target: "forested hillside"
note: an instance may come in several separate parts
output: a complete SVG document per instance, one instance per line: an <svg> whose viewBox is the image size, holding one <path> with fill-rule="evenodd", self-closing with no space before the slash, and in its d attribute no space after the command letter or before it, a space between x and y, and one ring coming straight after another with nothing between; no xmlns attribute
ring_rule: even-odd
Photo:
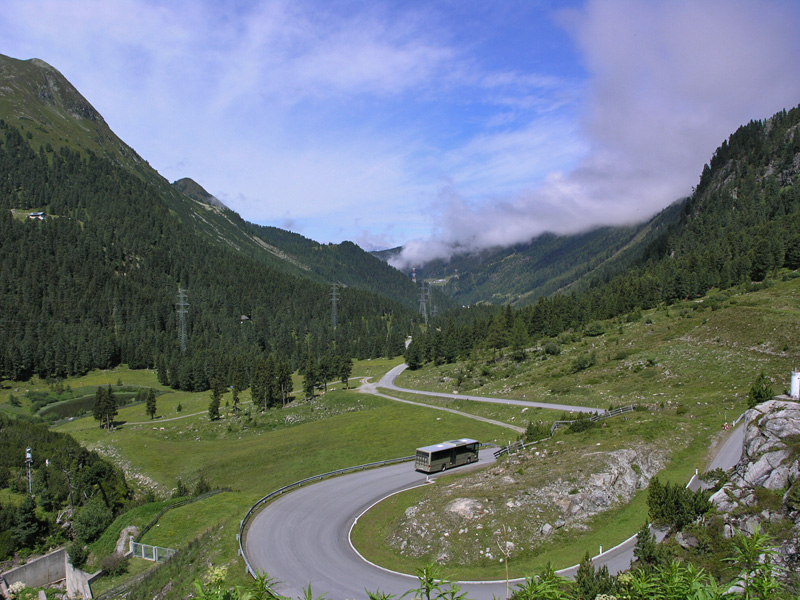
<svg viewBox="0 0 800 600"><path fill-rule="evenodd" d="M221 215L238 231L243 233L258 245L257 257L287 272L322 282L334 283L361 288L395 299L409 306L414 306L418 301L417 292L407 277L350 241L345 241L339 244L321 244L296 233L270 226L257 225L246 221L191 179L185 178L173 183L174 187L190 198L207 205L209 213Z"/></svg>
<svg viewBox="0 0 800 600"><path fill-rule="evenodd" d="M415 316L417 291L407 278L349 242L324 246L292 233L248 223L189 180L173 187L110 130L100 114L59 72L40 60L21 61L0 55L0 324L0 378L61 377L126 363L133 368L158 367L161 382L183 389L206 389L213 383L232 385L234 371L239 374L237 384L246 387L257 363L273 352L294 369L325 355L364 357L398 354ZM186 325L180 329L179 308Z"/></svg>
<svg viewBox="0 0 800 600"><path fill-rule="evenodd" d="M595 279L586 291L542 297L533 305L517 310L507 308L490 317L483 312L470 321L461 316L441 321L428 335L416 337L406 357L415 365L428 361L449 362L459 356L468 356L473 347L487 346L499 349L510 344L519 348L530 342L570 330L592 334L594 321L626 315L633 319L643 309L705 295L714 288L722 289L761 282L771 273L783 268L794 270L800 269L800 111L799 107L779 113L764 121L754 121L740 128L716 150L691 198L683 204L679 218L658 235L643 251L641 258L620 274Z"/></svg>
<svg viewBox="0 0 800 600"><path fill-rule="evenodd" d="M232 363L238 360L252 366L261 353L276 352L295 366L305 361L309 352L317 356L329 351L335 341L337 352L355 357L399 353L413 314L393 300L349 288L339 289L337 329L332 332L330 287L265 267L260 261L226 246L215 246L176 219L152 185L94 153L83 155L67 148L34 151L17 128L0 121L0 251L1 361L3 377L23 379L35 374L45 377L60 377L127 362L133 368L154 367L161 357L167 366L169 384L186 389L206 389L214 378L228 383ZM187 352L179 350L176 306L179 286L187 292L188 311L186 315ZM34 209L46 213L44 221L27 217Z"/></svg>

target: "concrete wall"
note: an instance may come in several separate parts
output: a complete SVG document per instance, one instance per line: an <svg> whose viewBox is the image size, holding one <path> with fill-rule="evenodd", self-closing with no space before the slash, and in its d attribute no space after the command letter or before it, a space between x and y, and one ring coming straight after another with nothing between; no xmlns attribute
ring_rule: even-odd
<svg viewBox="0 0 800 600"><path fill-rule="evenodd" d="M22 566L9 570L1 575L9 586L19 581L25 582L26 587L41 587L66 578L66 566L67 558L66 551L62 548L42 557L33 560Z"/></svg>
<svg viewBox="0 0 800 600"><path fill-rule="evenodd" d="M92 574L90 574L75 568L66 560L66 590L68 598L82 597L84 600L93 598L90 583L100 575L102 571Z"/></svg>

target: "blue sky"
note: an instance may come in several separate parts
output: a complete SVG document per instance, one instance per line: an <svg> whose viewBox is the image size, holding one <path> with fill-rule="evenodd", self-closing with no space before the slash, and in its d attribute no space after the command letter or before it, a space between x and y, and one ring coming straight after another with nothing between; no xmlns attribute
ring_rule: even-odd
<svg viewBox="0 0 800 600"><path fill-rule="evenodd" d="M112 129L170 181L190 176L249 221L287 228L322 242L354 241L368 249L406 244L403 267L462 250L523 242L545 231L572 233L597 225L642 221L690 191L715 147L740 125L800 104L800 3L787 0L558 1L392 1L46 0L6 0L0 15L0 52L20 59L39 57L61 71L104 116Z"/></svg>

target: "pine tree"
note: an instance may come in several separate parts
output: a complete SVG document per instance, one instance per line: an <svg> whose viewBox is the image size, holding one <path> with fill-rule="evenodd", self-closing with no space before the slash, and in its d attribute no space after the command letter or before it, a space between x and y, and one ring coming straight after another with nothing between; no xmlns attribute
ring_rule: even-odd
<svg viewBox="0 0 800 600"><path fill-rule="evenodd" d="M14 526L12 533L17 545L24 548L32 548L36 542L41 526L36 514L36 503L33 496L26 495L22 502L16 510Z"/></svg>
<svg viewBox="0 0 800 600"><path fill-rule="evenodd" d="M314 390L317 384L318 379L317 364L310 352L308 354L303 382L303 390L306 398L314 398Z"/></svg>
<svg viewBox="0 0 800 600"><path fill-rule="evenodd" d="M349 389L349 378L352 372L353 364L352 359L347 356L339 356L338 373L342 383L344 384L346 389Z"/></svg>
<svg viewBox="0 0 800 600"><path fill-rule="evenodd" d="M214 421L220 419L220 413L219 411L222 392L218 380L215 379L212 383L211 400L208 410L209 420Z"/></svg>
<svg viewBox="0 0 800 600"><path fill-rule="evenodd" d="M769 379L762 371L756 379L750 389L748 397L748 407L752 409L759 404L773 399L775 395Z"/></svg>
<svg viewBox="0 0 800 600"><path fill-rule="evenodd" d="M285 406L293 388L293 383L290 369L288 363L283 360L279 360L276 369L276 377L278 388L279 389L283 406Z"/></svg>
<svg viewBox="0 0 800 600"><path fill-rule="evenodd" d="M528 331L521 317L517 316L515 320L509 336L509 341L512 354L515 360L520 361L524 360L525 356L525 350L529 340Z"/></svg>
<svg viewBox="0 0 800 600"><path fill-rule="evenodd" d="M149 388L146 401L146 411L152 420L156 413L156 396L154 388Z"/></svg>

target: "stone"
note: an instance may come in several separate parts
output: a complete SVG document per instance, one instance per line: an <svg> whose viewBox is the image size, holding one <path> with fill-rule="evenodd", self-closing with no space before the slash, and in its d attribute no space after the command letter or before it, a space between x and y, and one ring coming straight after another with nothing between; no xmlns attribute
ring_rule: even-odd
<svg viewBox="0 0 800 600"><path fill-rule="evenodd" d="M696 537L686 534L682 532L678 532L675 536L675 540L679 545L685 549L690 549L699 547L699 541Z"/></svg>
<svg viewBox="0 0 800 600"><path fill-rule="evenodd" d="M140 531L138 527L134 526L129 526L122 530L115 547L115 553L122 555L127 555L130 551L130 539L136 536Z"/></svg>

